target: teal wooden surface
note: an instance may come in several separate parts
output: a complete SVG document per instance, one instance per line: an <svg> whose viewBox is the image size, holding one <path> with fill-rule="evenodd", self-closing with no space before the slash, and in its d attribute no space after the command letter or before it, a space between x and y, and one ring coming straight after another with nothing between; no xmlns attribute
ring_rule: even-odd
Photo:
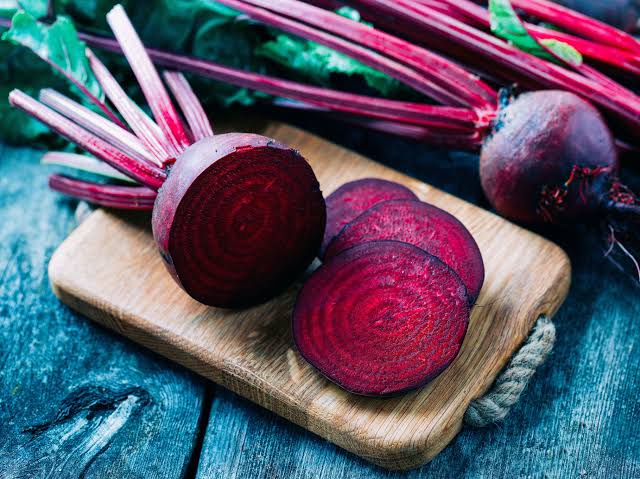
<svg viewBox="0 0 640 479"><path fill-rule="evenodd" d="M543 231L567 250L573 260L574 274L571 294L555 320L558 332L557 346L548 363L541 368L523 397L503 424L482 430L466 429L431 463L410 473L394 473L377 468L252 404L87 321L59 303L49 289L45 267L53 251L72 228L75 203L58 197L46 189L46 170L38 165L37 151L0 146L0 460L0 477L104 477L293 478L458 478L569 477L640 478L640 436L636 430L640 419L640 361L638 353L639 288L603 260L596 236L581 228L575 233ZM324 135L384 163L485 207L478 181L476 159L473 155L451 154L365 132L306 123Z"/></svg>

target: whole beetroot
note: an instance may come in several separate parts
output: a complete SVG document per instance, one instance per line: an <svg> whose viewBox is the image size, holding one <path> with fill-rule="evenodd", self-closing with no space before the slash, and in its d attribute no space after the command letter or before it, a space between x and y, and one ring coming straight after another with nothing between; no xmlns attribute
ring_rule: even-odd
<svg viewBox="0 0 640 479"><path fill-rule="evenodd" d="M480 174L483 188L492 205L504 216L525 223L547 222L562 223L582 221L616 207L619 165L616 147L613 137L599 112L590 104L572 93L561 91L543 91L524 94L501 110L493 133L486 141L480 156Z"/></svg>
<svg viewBox="0 0 640 479"><path fill-rule="evenodd" d="M574 94L562 91L544 91L523 94L500 111L493 134L488 138L481 152L480 173L483 188L487 197L498 212L511 219L525 223L601 223L607 236L606 255L621 269L626 270L624 263L631 264L632 275L640 280L640 265L637 258L640 217L640 207L638 197L618 179L620 167L614 138L597 109Z"/></svg>

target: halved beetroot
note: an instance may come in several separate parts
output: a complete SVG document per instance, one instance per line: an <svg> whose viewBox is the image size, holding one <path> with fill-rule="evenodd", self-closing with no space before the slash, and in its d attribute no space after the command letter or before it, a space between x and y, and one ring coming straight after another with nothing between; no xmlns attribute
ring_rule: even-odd
<svg viewBox="0 0 640 479"><path fill-rule="evenodd" d="M373 241L351 248L325 262L308 280L299 294L293 315L293 334L298 350L307 361L333 382L353 393L372 396L384 396L396 394L422 386L440 374L453 360L460 350L469 321L470 303L466 287L454 271L437 258L410 244L393 241Z"/></svg>
<svg viewBox="0 0 640 479"><path fill-rule="evenodd" d="M324 201L316 178L310 166L299 153L269 138L252 134L228 133L202 139L187 149L172 168L156 199L152 220L154 237L167 267L179 284L195 299L207 305L229 308L247 307L267 300L283 290L313 262L320 243L325 223Z"/></svg>
<svg viewBox="0 0 640 479"><path fill-rule="evenodd" d="M414 193L404 186L387 180L372 178L365 178L344 184L326 198L327 216L327 222L324 236L319 255L320 259L324 257L326 249L331 242L347 224L371 207L381 202L394 199L418 199Z"/></svg>
<svg viewBox="0 0 640 479"><path fill-rule="evenodd" d="M468 230L455 217L441 209L423 202L410 200L390 200L376 205L359 216L345 227L342 231L330 244L325 253L325 260L347 249L369 241L386 240L402 241L416 246L440 259L457 273L467 287L472 302L477 299L484 280L484 266L481 254L477 244Z"/></svg>

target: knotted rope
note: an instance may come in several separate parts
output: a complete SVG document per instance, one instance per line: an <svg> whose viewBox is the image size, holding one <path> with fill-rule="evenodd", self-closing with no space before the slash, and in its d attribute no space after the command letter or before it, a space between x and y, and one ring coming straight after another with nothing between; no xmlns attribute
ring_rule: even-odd
<svg viewBox="0 0 640 479"><path fill-rule="evenodd" d="M483 396L471 402L464 416L464 422L468 425L475 427L484 427L504 419L513 405L517 402L536 370L546 359L552 350L556 339L556 332L554 324L544 316L540 316L530 336L512 358L506 368L500 373L491 389Z"/></svg>

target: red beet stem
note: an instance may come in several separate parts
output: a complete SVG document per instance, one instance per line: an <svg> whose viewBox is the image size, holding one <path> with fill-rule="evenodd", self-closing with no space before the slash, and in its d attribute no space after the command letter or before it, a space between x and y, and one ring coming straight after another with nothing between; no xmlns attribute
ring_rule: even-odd
<svg viewBox="0 0 640 479"><path fill-rule="evenodd" d="M429 51L376 29L314 6L295 0L266 1L262 0L222 0L223 3L240 10L257 19L273 26L321 43L358 59L389 74L437 100L445 104L460 104L483 110L491 110L495 108L497 97L495 91L476 77L457 65ZM414 69L422 79L428 78L432 81L427 89L416 85L389 69L385 69L371 61L371 50L392 58ZM343 45L355 45L368 48L366 56L355 56L353 51L348 51ZM355 43L338 42L336 35ZM438 86L438 92L430 91L434 85ZM443 90L447 94L442 97ZM285 17L293 18L295 22Z"/></svg>
<svg viewBox="0 0 640 479"><path fill-rule="evenodd" d="M492 119L490 115L479 117L472 109L427 105L423 104L390 100L342 92L231 68L209 61L156 49L147 48L147 52L157 65L193 73L220 81L278 96L310 103L323 108L402 123L414 124L440 128L445 131L465 131L469 134L487 129ZM115 40L84 33L78 35L89 45L109 51L121 53L121 49Z"/></svg>
<svg viewBox="0 0 640 479"><path fill-rule="evenodd" d="M91 51L87 49L87 56L94 74L108 97L115 106L134 132L147 148L158 160L162 165L172 162L175 158L171 146L165 138L161 130L136 103L132 101L106 67Z"/></svg>
<svg viewBox="0 0 640 479"><path fill-rule="evenodd" d="M136 136L100 115L52 89L45 89L40 92L39 99L42 103L57 111L79 125L88 130L134 159L161 166L163 165L153 156L147 150Z"/></svg>
<svg viewBox="0 0 640 479"><path fill-rule="evenodd" d="M534 37L558 40L571 45L587 58L637 75L640 74L640 55L635 53L605 44L598 43L555 30L526 22L523 23ZM433 3L438 3L450 9L449 16L466 23L470 23L477 27L490 30L490 16L487 9L468 0L414 0L427 8L433 8Z"/></svg>
<svg viewBox="0 0 640 479"><path fill-rule="evenodd" d="M640 54L640 42L630 35L616 28L568 8L547 0L510 0L513 6L539 19L553 24L566 30L597 42Z"/></svg>
<svg viewBox="0 0 640 479"><path fill-rule="evenodd" d="M8 97L12 106L19 108L48 126L59 134L69 139L90 153L106 162L127 176L155 190L159 189L166 178L166 173L161 169L143 162L138 161L126 155L118 149L51 109L19 90L13 90Z"/></svg>
<svg viewBox="0 0 640 479"><path fill-rule="evenodd" d="M208 118L199 100L192 89L189 83L182 73L165 71L163 75L166 82L177 101L189 125L195 141L197 141L203 138L213 136L214 133Z"/></svg>
<svg viewBox="0 0 640 479"><path fill-rule="evenodd" d="M141 41L122 6L117 4L107 15L107 20L127 59L130 66L134 73L158 124L170 142L176 157L191 144L178 113L173 105L167 92Z"/></svg>
<svg viewBox="0 0 640 479"><path fill-rule="evenodd" d="M579 65L570 65L571 68L577 71L586 77L598 82L604 87L609 89L617 95L624 96L628 96L632 101L636 94L632 92L605 75L588 65L582 63ZM536 41L540 47L559 62L566 65L566 63L562 58L557 55L555 51L547 47L543 42L545 38L530 30L528 25L520 19L517 18L521 25Z"/></svg>
<svg viewBox="0 0 640 479"><path fill-rule="evenodd" d="M632 132L640 129L640 100L636 96L622 95L611 91L596 81L524 52L491 35L468 25L425 8L419 8L419 4L409 0L399 0L392 2L380 0L356 0L355 3L381 15L390 15L409 26L410 30L423 30L426 36L427 32L448 44L451 54L460 54L450 47L458 48L466 54L473 52L485 60L497 63L518 76L524 76L544 86L572 91L593 102L617 117L630 127Z"/></svg>
<svg viewBox="0 0 640 479"><path fill-rule="evenodd" d="M353 393L372 396L389 396L423 386L442 372L457 356L465 335L469 319L469 297L461 280L452 270L435 257L412 245L393 241L380 241L357 246L333 258L321 266L306 282L297 299L292 318L293 338L301 355L331 381Z"/></svg>
<svg viewBox="0 0 640 479"><path fill-rule="evenodd" d="M49 184L50 188L63 194L95 204L106 207L131 210L152 211L156 196L156 192L148 188L139 186L126 186L102 184L78 180L56 174L49 176Z"/></svg>
<svg viewBox="0 0 640 479"><path fill-rule="evenodd" d="M438 130L404 123L340 114L326 108L322 108L308 103L281 98L274 100L273 105L279 107L296 110L310 111L341 122L369 129L428 144L451 148L460 150L477 151L482 145L484 137L480 129L470 133L459 133L452 131Z"/></svg>

